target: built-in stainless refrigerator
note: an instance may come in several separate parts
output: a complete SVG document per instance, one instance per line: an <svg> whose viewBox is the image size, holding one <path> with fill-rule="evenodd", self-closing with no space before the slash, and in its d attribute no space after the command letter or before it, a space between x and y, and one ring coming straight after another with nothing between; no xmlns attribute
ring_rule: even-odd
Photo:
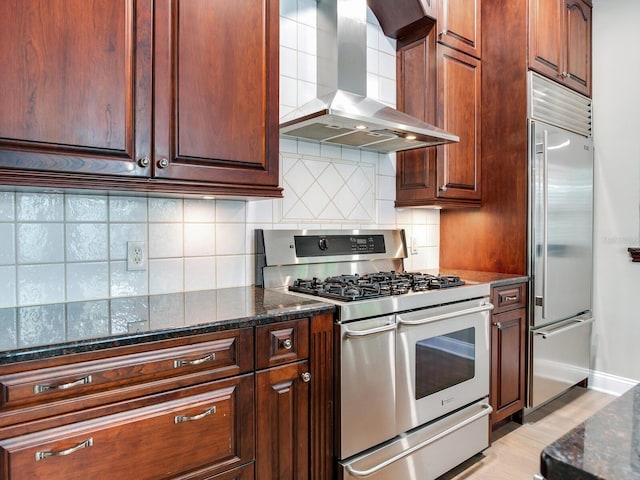
<svg viewBox="0 0 640 480"><path fill-rule="evenodd" d="M529 250L531 283L530 290L528 361L528 409L534 409L559 395L572 386L589 377L592 321L593 245L593 146L591 132L591 100L536 74L529 73L529 121L530 209Z"/></svg>

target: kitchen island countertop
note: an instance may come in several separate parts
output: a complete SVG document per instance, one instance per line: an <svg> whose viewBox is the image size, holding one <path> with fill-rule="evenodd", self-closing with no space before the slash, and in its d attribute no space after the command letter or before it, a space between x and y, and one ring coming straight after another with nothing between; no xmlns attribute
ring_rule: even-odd
<svg viewBox="0 0 640 480"><path fill-rule="evenodd" d="M78 353L212 332L267 324L275 322L292 320L335 310L333 305L310 299L255 287L237 287L222 289L106 299L102 300L31 306L0 309L0 328L4 334L0 350L0 365Z"/></svg>
<svg viewBox="0 0 640 480"><path fill-rule="evenodd" d="M635 386L544 449L541 454L541 473L546 480L576 480L581 479L622 480L640 479L640 384Z"/></svg>

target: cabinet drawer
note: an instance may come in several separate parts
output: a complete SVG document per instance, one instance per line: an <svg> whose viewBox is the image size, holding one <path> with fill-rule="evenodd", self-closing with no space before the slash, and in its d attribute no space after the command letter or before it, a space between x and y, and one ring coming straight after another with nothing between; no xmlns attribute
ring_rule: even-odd
<svg viewBox="0 0 640 480"><path fill-rule="evenodd" d="M183 478L209 478L213 475L253 461L255 436L253 374L210 383L207 389L192 387L198 393L180 398L163 401L159 396L154 404L126 412L68 425L0 441L0 463L7 480L47 479L82 480L89 478L129 478L138 480L168 478L174 478L184 473L193 472Z"/></svg>
<svg viewBox="0 0 640 480"><path fill-rule="evenodd" d="M527 284L524 283L517 284L498 287L494 287L491 294L494 307L493 314L499 313L510 310L525 307L527 299Z"/></svg>
<svg viewBox="0 0 640 480"><path fill-rule="evenodd" d="M66 365L60 365L7 374L0 376L0 405L5 408L51 402L71 398L79 398L118 387L130 386L172 377L187 375L207 375L206 380L235 375L249 371L252 367L252 329L225 331L215 335L212 340L185 345L117 356L89 361L79 361Z"/></svg>
<svg viewBox="0 0 640 480"><path fill-rule="evenodd" d="M309 345L309 321L307 319L288 322L283 322L262 326L256 328L256 368L260 369L294 361L308 357Z"/></svg>

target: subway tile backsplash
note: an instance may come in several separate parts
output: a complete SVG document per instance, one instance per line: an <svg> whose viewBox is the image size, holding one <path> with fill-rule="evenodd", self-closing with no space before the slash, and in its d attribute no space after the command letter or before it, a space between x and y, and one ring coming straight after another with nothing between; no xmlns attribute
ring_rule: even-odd
<svg viewBox="0 0 640 480"><path fill-rule="evenodd" d="M254 283L254 229L259 228L307 228L330 229L403 228L413 248L405 262L406 270L437 269L439 246L439 210L395 209L395 156L288 139L280 139L280 185L284 187L284 199L250 201L190 199L102 194L1 191L0 196L0 350L113 334L131 333L159 323L154 312L175 308L176 319L209 314L215 310L215 300L206 312L191 311L187 299L205 290L247 286ZM280 51L280 112L281 116L316 97L316 0L281 0ZM370 14L367 32L367 95L395 107L395 41L384 36L374 16ZM147 269L140 272L127 270L127 241L143 241L147 247ZM173 301L168 305L150 295L169 294ZM216 297L218 302L224 302L224 291ZM238 304L240 317L247 306Z"/></svg>

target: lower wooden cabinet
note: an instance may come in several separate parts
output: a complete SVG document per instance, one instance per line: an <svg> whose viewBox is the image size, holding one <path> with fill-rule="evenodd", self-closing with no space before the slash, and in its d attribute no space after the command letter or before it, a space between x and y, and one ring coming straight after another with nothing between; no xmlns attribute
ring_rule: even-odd
<svg viewBox="0 0 640 480"><path fill-rule="evenodd" d="M176 399L168 399L170 394L160 395L148 406L72 424L7 439L0 441L0 449L2 469L7 480L59 479L66 480L104 479L108 478L119 479L129 478L139 480L163 478L182 478L203 479L237 466L253 462L254 455L254 416L253 373L192 388L194 394Z"/></svg>
<svg viewBox="0 0 640 480"><path fill-rule="evenodd" d="M515 414L521 414L525 404L525 386L526 382L525 355L527 315L526 302L526 282L515 285L496 287L492 289L492 302L495 307L492 314L491 337L491 379L490 402L493 409L491 420L494 427Z"/></svg>
<svg viewBox="0 0 640 480"><path fill-rule="evenodd" d="M176 480L326 480L332 477L332 424L333 374L332 349L333 313L329 313L241 329L237 329L6 365L0 371L0 480L83 480L87 479Z"/></svg>
<svg viewBox="0 0 640 480"><path fill-rule="evenodd" d="M308 361L304 361L269 369L256 373L257 423L257 443L256 462L258 466L255 480L307 480L309 476L309 385L311 378Z"/></svg>

